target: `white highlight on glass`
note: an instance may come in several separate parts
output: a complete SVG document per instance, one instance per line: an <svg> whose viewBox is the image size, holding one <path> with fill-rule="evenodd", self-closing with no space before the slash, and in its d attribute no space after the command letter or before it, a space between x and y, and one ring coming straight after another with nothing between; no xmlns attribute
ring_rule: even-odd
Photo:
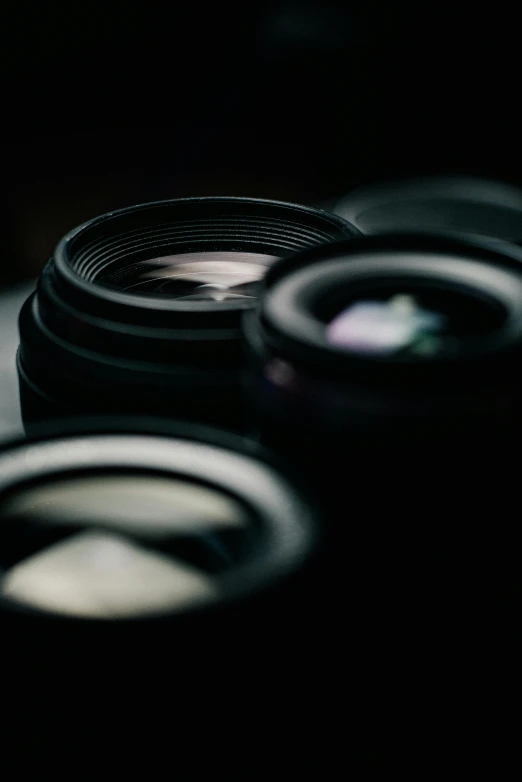
<svg viewBox="0 0 522 782"><path fill-rule="evenodd" d="M387 301L362 301L352 305L342 312L328 325L326 332L328 340L334 345L359 352L381 354L390 354L410 345L425 332L438 332L444 323L444 316L419 308L412 296L398 295Z"/></svg>

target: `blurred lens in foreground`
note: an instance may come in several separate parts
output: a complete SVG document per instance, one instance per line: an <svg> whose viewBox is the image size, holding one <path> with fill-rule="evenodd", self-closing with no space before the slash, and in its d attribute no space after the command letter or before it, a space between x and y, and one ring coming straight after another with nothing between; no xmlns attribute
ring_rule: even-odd
<svg viewBox="0 0 522 782"><path fill-rule="evenodd" d="M429 432L434 438L479 437L482 431L503 430L522 415L521 390L518 367L522 344L522 260L517 247L512 252L442 237L392 235L387 237L369 237L314 249L273 267L268 273L260 309L246 318L246 335L252 361L251 390L255 413L262 415L263 435L278 448L292 451L292 460L307 461L316 469L324 469L324 454L336 451L332 442L359 434L365 443L394 440L394 432L420 439ZM326 445L311 447L314 436L333 440ZM313 464L317 454L321 454L320 464Z"/></svg>
<svg viewBox="0 0 522 782"><path fill-rule="evenodd" d="M240 438L229 440L218 433L165 422L133 423L112 420L54 427L50 433L32 441L4 445L0 458L0 606L15 612L22 607L44 614L83 619L121 620L172 616L196 608L221 606L267 586L299 565L308 550L312 531L308 510L293 487L266 463L252 456L253 448Z"/></svg>
<svg viewBox="0 0 522 782"><path fill-rule="evenodd" d="M470 240L486 237L499 243L522 243L522 189L504 182L470 177L422 177L364 186L349 193L336 205L335 212L351 222L364 234L373 235L396 232L408 232L451 233Z"/></svg>
<svg viewBox="0 0 522 782"><path fill-rule="evenodd" d="M223 540L219 540L219 529L240 528L248 523L244 508L223 494L198 485L155 476L125 474L68 479L30 488L11 498L1 509L1 515L27 530L28 521L41 528L59 532L58 540L19 562L5 573L1 585L3 595L40 609L77 616L113 618L167 611L201 602L217 595L218 589L211 573L176 556L176 547L182 550L180 537L190 538L193 550L201 546L200 561L219 569L231 565L234 559Z"/></svg>

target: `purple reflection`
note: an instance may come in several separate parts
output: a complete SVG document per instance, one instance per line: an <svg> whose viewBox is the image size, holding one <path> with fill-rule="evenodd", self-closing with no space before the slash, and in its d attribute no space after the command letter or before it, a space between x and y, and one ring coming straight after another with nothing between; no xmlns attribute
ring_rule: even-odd
<svg viewBox="0 0 522 782"><path fill-rule="evenodd" d="M442 315L419 308L412 296L398 295L386 302L380 301L361 301L351 305L337 316L326 328L327 339L332 344L356 352L386 355L413 346L420 338L430 336L442 329L445 319Z"/></svg>

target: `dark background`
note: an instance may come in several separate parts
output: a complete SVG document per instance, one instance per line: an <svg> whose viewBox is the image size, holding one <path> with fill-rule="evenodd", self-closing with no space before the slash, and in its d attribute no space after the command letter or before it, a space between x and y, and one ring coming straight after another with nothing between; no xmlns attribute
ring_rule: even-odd
<svg viewBox="0 0 522 782"><path fill-rule="evenodd" d="M241 5L192 3L18 4L4 19L3 47L9 57L4 95L3 218L0 285L36 276L62 233L106 210L149 200L190 195L244 195L298 201L327 207L357 184L418 173L462 173L498 177L517 183L521 178L518 144L519 69L515 19L498 5L457 16L455 10L427 3L413 13L399 4L318 2L314 0L253 2Z"/></svg>
<svg viewBox="0 0 522 782"><path fill-rule="evenodd" d="M419 174L467 174L495 177L522 184L520 160L520 45L516 3L509 13L499 4L469 4L465 11L425 1L415 11L397 2L334 3L329 0L247 0L242 4L96 2L57 3L47 0L2 9L2 50L7 59L4 69L2 141L0 286L11 285L0 297L0 439L21 431L15 363L17 312L32 286L19 283L36 277L62 233L103 211L149 200L190 195L237 195L266 197L329 206L356 185L384 179ZM466 769L474 753L483 760L476 741L463 745L463 732L469 720L462 704L484 703L484 680L465 659L460 673L470 690L460 683L446 709L446 689L442 686L440 726L425 726L426 683L419 676L418 704L404 699L404 679L396 673L392 655L376 664L377 681L389 675L398 692L383 702L368 694L366 707L386 735L398 723L403 731L397 743L409 757L420 741L399 718L401 709L413 715L420 729L442 745L466 748ZM421 641L405 653L405 664L422 665ZM370 684L348 657L346 666L365 690ZM330 744L346 749L346 735L333 730ZM373 735L371 751L384 762L387 752ZM439 662L425 670L435 683L442 674ZM300 741L295 756L308 758L309 748ZM456 729L448 728L448 714L456 714ZM393 637L385 645L387 654L398 645ZM426 752L430 765L441 751ZM454 654L453 641L443 655ZM366 727L365 715L356 719Z"/></svg>

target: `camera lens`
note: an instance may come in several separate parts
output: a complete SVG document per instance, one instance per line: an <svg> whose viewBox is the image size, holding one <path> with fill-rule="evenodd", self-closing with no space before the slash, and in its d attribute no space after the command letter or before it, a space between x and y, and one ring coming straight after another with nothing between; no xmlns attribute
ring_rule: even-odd
<svg viewBox="0 0 522 782"><path fill-rule="evenodd" d="M215 598L218 593L215 574L232 566L238 554L227 543L227 532L246 533L251 520L238 502L204 486L161 476L108 471L103 473L56 479L17 490L2 507L4 526L8 520L20 530L41 529L43 534L59 530L64 534L56 541L10 567L4 575L1 593L10 599L41 610L72 616L116 619L170 611ZM192 562L182 556L185 535L192 537ZM179 557L172 556L169 547L175 543L180 549Z"/></svg>
<svg viewBox="0 0 522 782"><path fill-rule="evenodd" d="M468 240L487 238L499 243L513 243L522 244L522 191L514 185L480 178L448 176L406 179L359 188L350 193L337 204L335 212L351 222L364 234L372 235L394 232L416 232L420 231L450 233Z"/></svg>
<svg viewBox="0 0 522 782"><path fill-rule="evenodd" d="M310 413L305 425L308 431L334 424L334 430L372 427L391 432L398 425L414 430L451 421L451 432L473 426L479 417L482 428L518 412L519 386L516 372L522 333L521 300L522 256L515 247L510 255L482 246L439 237L395 236L362 239L308 251L276 266L267 275L259 308L246 317L247 339L257 378L256 398L262 408L272 409L290 403L285 413L300 426L303 407Z"/></svg>
<svg viewBox="0 0 522 782"><path fill-rule="evenodd" d="M41 276L36 294L25 303L20 316L20 348L18 362L23 419L27 428L34 421L53 416L111 412L184 417L241 429L243 416L240 388L244 360L241 343L241 313L255 304L259 283L275 261L308 247L357 234L345 221L328 213L297 205L238 198L195 198L149 204L116 211L90 221L67 235L59 244Z"/></svg>
<svg viewBox="0 0 522 782"><path fill-rule="evenodd" d="M258 308L246 316L245 331L251 359L250 400L260 438L299 467L319 492L330 522L330 554L339 571L347 551L356 552L345 566L369 573L379 571L397 600L410 599L413 583L419 595L427 596L421 585L444 594L450 580L455 588L445 605L451 613L451 598L461 611L467 590L481 584L503 583L514 575L512 530L509 521L517 480L511 454L517 446L522 416L522 384L519 371L522 354L522 268L519 252L508 255L483 247L440 237L416 236L369 237L306 252L270 270ZM405 592L398 599L395 587L402 581Z"/></svg>
<svg viewBox="0 0 522 782"><path fill-rule="evenodd" d="M298 607L292 598L293 580L298 584L315 545L317 514L300 489L252 444L241 438L167 421L88 420L48 427L41 435L3 445L0 454L0 619L4 637L13 636L18 655L34 654L34 643L47 662L57 654L63 666L77 666L97 647L103 655L126 654L139 647L142 665L199 655L218 654L218 645L232 658L238 643L246 654L252 630L282 640L289 611L296 627ZM62 643L68 647L67 661L62 658Z"/></svg>

